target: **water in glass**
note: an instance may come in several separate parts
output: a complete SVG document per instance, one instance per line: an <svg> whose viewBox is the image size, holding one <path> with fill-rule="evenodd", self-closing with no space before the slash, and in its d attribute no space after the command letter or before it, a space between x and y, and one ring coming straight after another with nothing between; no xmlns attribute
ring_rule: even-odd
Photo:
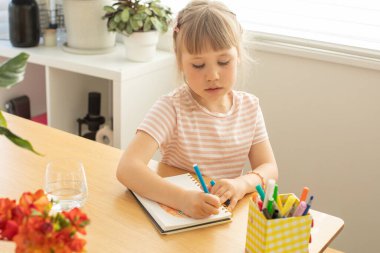
<svg viewBox="0 0 380 253"><path fill-rule="evenodd" d="M45 190L49 198L53 200L54 202L52 210L57 212L70 210L76 207L82 207L84 204L87 197L87 186L85 173L83 165L81 162L76 161L68 159L61 160L52 161L47 165L45 179Z"/></svg>

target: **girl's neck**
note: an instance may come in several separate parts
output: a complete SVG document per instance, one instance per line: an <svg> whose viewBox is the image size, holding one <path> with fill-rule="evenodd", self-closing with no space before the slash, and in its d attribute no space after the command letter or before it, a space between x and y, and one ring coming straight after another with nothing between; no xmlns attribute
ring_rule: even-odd
<svg viewBox="0 0 380 253"><path fill-rule="evenodd" d="M212 101L208 101L204 99L198 95L189 88L189 90L192 96L198 103L209 111L211 112L220 113L227 113L231 108L233 104L233 92L231 91L224 96L217 100Z"/></svg>

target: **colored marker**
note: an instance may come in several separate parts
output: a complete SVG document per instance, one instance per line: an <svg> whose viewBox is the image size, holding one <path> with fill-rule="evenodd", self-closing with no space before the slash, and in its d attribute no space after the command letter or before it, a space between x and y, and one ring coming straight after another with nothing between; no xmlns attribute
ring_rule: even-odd
<svg viewBox="0 0 380 253"><path fill-rule="evenodd" d="M283 208L283 213L282 211L281 216L286 217L287 217L293 206L296 200L296 197L293 195L289 195L287 199Z"/></svg>
<svg viewBox="0 0 380 253"><path fill-rule="evenodd" d="M292 217L295 212L297 207L297 203L294 203L294 204L291 209L287 216L290 217Z"/></svg>
<svg viewBox="0 0 380 253"><path fill-rule="evenodd" d="M301 201L294 213L293 216L294 217L302 216L304 212L307 207L307 205L305 201Z"/></svg>
<svg viewBox="0 0 380 253"><path fill-rule="evenodd" d="M279 210L276 209L273 214L272 217L274 219L279 218Z"/></svg>
<svg viewBox="0 0 380 253"><path fill-rule="evenodd" d="M271 219L271 216L267 208L263 208L263 210L262 211L266 219Z"/></svg>
<svg viewBox="0 0 380 253"><path fill-rule="evenodd" d="M276 202L278 195L278 184L275 184L275 186L273 196L275 202Z"/></svg>
<svg viewBox="0 0 380 253"><path fill-rule="evenodd" d="M263 205L263 208L267 208L268 202L271 197L273 197L274 190L275 186L275 180L271 179L268 180L268 181L265 197Z"/></svg>
<svg viewBox="0 0 380 253"><path fill-rule="evenodd" d="M273 197L271 197L268 202L267 209L270 215L272 216L274 212L274 208L273 207L274 201Z"/></svg>
<svg viewBox="0 0 380 253"><path fill-rule="evenodd" d="M259 194L262 201L264 201L265 197L265 193L261 185L260 184L256 186L256 189Z"/></svg>
<svg viewBox="0 0 380 253"><path fill-rule="evenodd" d="M193 167L200 182L203 189L205 193L209 193L209 192L202 176L200 172L200 170L197 164L194 164Z"/></svg>
<svg viewBox="0 0 380 253"><path fill-rule="evenodd" d="M300 202L302 201L306 201L307 196L309 192L309 188L308 187L304 187L300 197Z"/></svg>
<svg viewBox="0 0 380 253"><path fill-rule="evenodd" d="M260 200L259 199L258 204L259 210L262 211L263 202Z"/></svg>
<svg viewBox="0 0 380 253"><path fill-rule="evenodd" d="M302 216L307 215L311 206L312 202L314 198L314 196L310 196L310 198L307 204L307 206L305 210L302 215Z"/></svg>
<svg viewBox="0 0 380 253"><path fill-rule="evenodd" d="M251 197L254 202L257 203L258 199L258 192L253 192Z"/></svg>
<svg viewBox="0 0 380 253"><path fill-rule="evenodd" d="M284 213L283 212L283 207L282 202L280 197L278 195L276 202L276 204L280 214Z"/></svg>
<svg viewBox="0 0 380 253"><path fill-rule="evenodd" d="M211 186L214 186L215 185L215 181L213 180L210 181Z"/></svg>

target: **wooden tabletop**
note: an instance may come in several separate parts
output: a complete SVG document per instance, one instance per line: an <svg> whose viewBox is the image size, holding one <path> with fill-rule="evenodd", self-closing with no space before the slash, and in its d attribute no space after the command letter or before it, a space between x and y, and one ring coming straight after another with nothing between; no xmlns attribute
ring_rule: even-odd
<svg viewBox="0 0 380 253"><path fill-rule="evenodd" d="M87 249L89 253L96 252L223 252L244 252L248 209L248 196L241 200L233 212L233 221L227 224L170 235L160 235L150 220L129 192L117 180L115 174L118 162L122 154L121 150L92 141L18 117L4 113L8 126L13 132L30 141L37 151L46 155L41 157L15 146L4 137L0 136L1 163L0 170L0 197L6 197L18 199L24 191L35 191L43 186L44 171L48 161L57 158L73 158L82 161L85 167L89 193L88 198L83 210L90 217L91 223L87 228ZM336 217L315 211L312 212L315 226L312 230L313 241L310 245L310 252L322 252L343 227L343 221ZM184 173L183 171L152 161L149 166L162 176L169 176ZM0 242L1 252L12 252L14 248L13 242Z"/></svg>

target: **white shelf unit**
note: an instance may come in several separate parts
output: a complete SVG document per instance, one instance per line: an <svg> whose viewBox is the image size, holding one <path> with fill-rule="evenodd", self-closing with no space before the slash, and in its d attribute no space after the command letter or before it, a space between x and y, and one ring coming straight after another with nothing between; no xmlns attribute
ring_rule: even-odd
<svg viewBox="0 0 380 253"><path fill-rule="evenodd" d="M46 93L48 125L74 134L78 133L77 119L82 118L87 114L88 98L88 92L94 91L101 92L101 115L106 117L106 123L110 123L112 117L113 124L114 146L120 148L125 149L135 133L137 127L148 110L160 96L166 94L176 86L176 68L175 57L171 52L158 51L154 60L143 63L131 62L126 59L123 45L117 45L112 52L100 55L78 55L65 52L59 47L47 47L41 46L30 48L13 48L9 41L0 41L0 56L7 57L13 57L22 52L27 52L30 56L28 63L41 65L45 67Z"/></svg>

